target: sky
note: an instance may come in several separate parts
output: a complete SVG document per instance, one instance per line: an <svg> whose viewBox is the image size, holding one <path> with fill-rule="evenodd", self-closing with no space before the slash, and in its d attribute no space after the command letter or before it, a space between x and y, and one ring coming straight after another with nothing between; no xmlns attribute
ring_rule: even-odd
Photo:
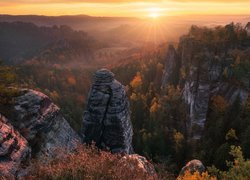
<svg viewBox="0 0 250 180"><path fill-rule="evenodd" d="M27 14L46 15L50 15L54 16L61 15L75 15L82 14L94 16L138 17L145 18L157 18L163 16L170 16L193 15L250 15L250 0L147 0L143 1L137 0L0 0L0 14L27 15Z"/></svg>

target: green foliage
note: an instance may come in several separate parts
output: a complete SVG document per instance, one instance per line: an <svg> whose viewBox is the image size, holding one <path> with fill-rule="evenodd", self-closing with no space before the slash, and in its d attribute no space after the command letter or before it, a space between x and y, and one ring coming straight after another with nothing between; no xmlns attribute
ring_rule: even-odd
<svg viewBox="0 0 250 180"><path fill-rule="evenodd" d="M238 138L236 135L236 133L234 129L230 129L227 133L225 138L227 139L225 140L237 140Z"/></svg>
<svg viewBox="0 0 250 180"><path fill-rule="evenodd" d="M231 146L231 150L230 150L229 154L234 158L233 161L227 161L228 171L221 171L214 166L208 168L209 173L214 176L215 176L219 179L238 180L242 180L246 179L246 180L250 178L250 161L244 159L242 151L240 146Z"/></svg>
<svg viewBox="0 0 250 180"><path fill-rule="evenodd" d="M6 105L13 102L13 97L17 96L19 92L14 87L10 88L10 86L14 86L14 85L16 81L16 75L13 67L5 66L6 65L1 65L1 61L0 63L0 107L1 109Z"/></svg>
<svg viewBox="0 0 250 180"><path fill-rule="evenodd" d="M110 67L120 82L127 86L134 132L133 143L136 153L143 155L164 166L164 169L177 173L187 160L190 154L195 154L207 165L214 165L223 170L229 169L228 173L238 173L235 164L227 166L225 162L231 160L229 153L231 145L240 145L246 158L250 158L249 150L250 146L250 97L243 108L238 99L232 106L221 95L213 96L210 101L204 133L200 143L196 149L191 149L188 145L187 138L187 109L182 98L183 84L177 85L179 81L183 81L188 77L189 67L184 67L174 74L180 73L178 77L173 77L174 86L170 85L164 89L160 88L163 72L164 56L158 52L131 57ZM87 98L92 76L99 64L89 67L70 67L65 64L72 56L81 54L82 46L86 55L92 55L92 50L96 48L95 44L82 32L77 32L66 26L49 28L35 26L28 23L29 31L25 32L24 24L7 24L12 27L22 27L21 32L24 36L17 39L19 47L23 40L27 45L19 49L11 49L11 55L17 55L28 60L17 71L18 77L13 73L12 68L5 66L0 66L0 97L15 97L12 91L6 90L6 86L11 86L16 80L23 86L39 90L51 97L53 101L61 107L63 113L74 129L79 131L82 123L82 115ZM201 66L204 59L204 47L216 54L225 53L227 58L223 58L218 62L224 75L220 78L224 81L247 88L247 84L250 58L247 41L245 30L237 24L230 24L225 27L216 27L212 29L192 26L188 35L184 37L195 41L191 41L198 44L193 49L197 57L191 60ZM30 32L36 32L37 44L31 39L26 39ZM64 172L60 170L59 177L71 175L72 168ZM217 176L222 175L215 167L212 172ZM11 31L6 38L13 42L11 35L16 32ZM51 41L50 35L56 35L58 41ZM241 158L243 168L249 168ZM6 50L8 43L0 52ZM8 62L12 57L6 56ZM12 98L7 98L9 104ZM66 46L60 47L64 42ZM65 36L65 41L60 38ZM241 154L237 151L234 155ZM164 55L167 50L163 49ZM79 170L81 176L83 171ZM41 49L41 45L46 48Z"/></svg>
<svg viewBox="0 0 250 180"><path fill-rule="evenodd" d="M134 133L133 140L133 145L136 152L145 156L159 163L164 164L169 168L169 170L177 172L176 162L180 168L184 164L186 143L185 144L186 135L184 122L185 118L184 104L182 103L181 96L181 89L178 87L170 86L165 89L161 89L161 83L163 71L163 61L162 57L155 56L150 56L140 57L140 60L134 61L125 65L120 72L121 66L111 70L116 73L116 75L121 82L128 82L129 86L128 91L128 95L130 99L131 118L132 120Z"/></svg>
<svg viewBox="0 0 250 180"><path fill-rule="evenodd" d="M224 173L223 172L223 176L227 179L240 179L238 180L245 179L250 179L250 162L249 160L245 160L242 153L241 148L242 147L236 146L231 146L230 156L231 154L234 158L234 162L228 162L229 170L228 172Z"/></svg>
<svg viewBox="0 0 250 180"><path fill-rule="evenodd" d="M194 26L191 26L188 36L192 37L196 40L200 41L207 46L211 48L216 48L222 45L225 46L234 46L232 47L238 46L244 43L247 39L247 33L245 29L239 24L230 23L224 27L222 26L218 26L212 29L212 28Z"/></svg>
<svg viewBox="0 0 250 180"><path fill-rule="evenodd" d="M32 89L36 89L48 95L52 99L54 103L58 105L61 109L66 118L74 129L79 132L81 127L82 121L82 115L84 108L86 100L87 102L88 93L90 88L92 75L96 69L88 69L88 70L68 68L66 69L62 67L49 67L42 65L26 65L19 68L17 72L19 74L18 78L18 82L24 86Z"/></svg>

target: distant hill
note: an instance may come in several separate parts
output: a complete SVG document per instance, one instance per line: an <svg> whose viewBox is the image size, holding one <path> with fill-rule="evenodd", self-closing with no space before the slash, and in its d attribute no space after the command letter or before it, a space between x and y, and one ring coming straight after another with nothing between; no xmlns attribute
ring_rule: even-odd
<svg viewBox="0 0 250 180"><path fill-rule="evenodd" d="M70 26L75 29L80 29L86 31L90 30L94 28L100 27L107 29L109 26L109 28L113 28L112 24L116 26L118 24L124 24L138 21L140 20L136 18L118 17L95 17L84 15L79 15L59 16L50 16L30 15L0 15L0 22L13 22L17 21L26 22L30 22L35 24L39 26L45 26L62 25L66 25Z"/></svg>
<svg viewBox="0 0 250 180"><path fill-rule="evenodd" d="M122 47L131 47L131 44L136 45L142 45L146 42L149 42L157 44L164 42L178 42L180 36L188 32L188 28L193 24L204 26L212 27L220 25L225 25L233 21L242 23L244 25L250 21L250 16L236 15L230 16L224 15L218 16L208 15L199 16L195 15L185 16L170 16L162 17L159 19L153 19L145 18L145 19L126 17L96 17L84 15L53 16L27 15L0 15L0 22L17 22L15 21L32 23L38 26L49 26L58 25L56 26L65 25L70 26L72 29L85 31L90 35L101 41L103 41L111 46Z"/></svg>
<svg viewBox="0 0 250 180"><path fill-rule="evenodd" d="M44 62L61 61L56 63L59 63L71 60L70 56L83 56L82 60L83 59L89 59L95 49L101 46L92 38L88 36L86 32L80 31L76 31L69 27L65 25L49 27L43 26L39 27L34 24L30 23L18 22L0 22L0 58L4 62L10 64L18 64L32 59L32 60L36 59Z"/></svg>

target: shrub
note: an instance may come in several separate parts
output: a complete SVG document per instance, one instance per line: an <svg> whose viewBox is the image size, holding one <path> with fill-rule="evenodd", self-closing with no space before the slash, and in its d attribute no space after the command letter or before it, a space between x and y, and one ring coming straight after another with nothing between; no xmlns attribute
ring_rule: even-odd
<svg viewBox="0 0 250 180"><path fill-rule="evenodd" d="M65 154L59 153L60 155L52 159L42 159L42 161L36 161L32 163L31 168L32 166L31 173L27 178L30 179L90 179L117 179L121 180L134 179L155 179L144 172L142 168L138 167L138 162L132 159L127 160L125 164L121 154L112 154L108 152L101 151L92 146L88 147L80 146L75 153Z"/></svg>

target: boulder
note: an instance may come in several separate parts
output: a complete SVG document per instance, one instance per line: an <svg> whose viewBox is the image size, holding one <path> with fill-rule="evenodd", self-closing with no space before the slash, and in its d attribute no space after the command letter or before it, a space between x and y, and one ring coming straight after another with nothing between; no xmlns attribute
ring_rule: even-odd
<svg viewBox="0 0 250 180"><path fill-rule="evenodd" d="M13 103L9 105L9 115L11 118L8 117L10 121L9 121L15 128L28 142L32 150L32 155L37 157L45 155L50 156L56 155L56 149L65 149L66 151L70 151L77 147L77 144L81 142L80 138L74 130L73 130L60 112L60 109L45 95L40 92L28 89L21 89L18 96L14 97ZM0 112L2 111L0 108Z"/></svg>
<svg viewBox="0 0 250 180"><path fill-rule="evenodd" d="M205 167L200 160L195 160L197 159L193 160L192 160L187 163L182 169L179 175L179 177L185 176L184 175L187 170L188 171L192 174L193 174L197 171L201 174L205 171Z"/></svg>
<svg viewBox="0 0 250 180"><path fill-rule="evenodd" d="M157 179L157 174L153 165L144 157L137 154L130 154L132 155L127 155L123 156L119 163L119 165L125 169L129 169L132 171L136 170L137 171L139 176L141 177L145 177L145 179Z"/></svg>

